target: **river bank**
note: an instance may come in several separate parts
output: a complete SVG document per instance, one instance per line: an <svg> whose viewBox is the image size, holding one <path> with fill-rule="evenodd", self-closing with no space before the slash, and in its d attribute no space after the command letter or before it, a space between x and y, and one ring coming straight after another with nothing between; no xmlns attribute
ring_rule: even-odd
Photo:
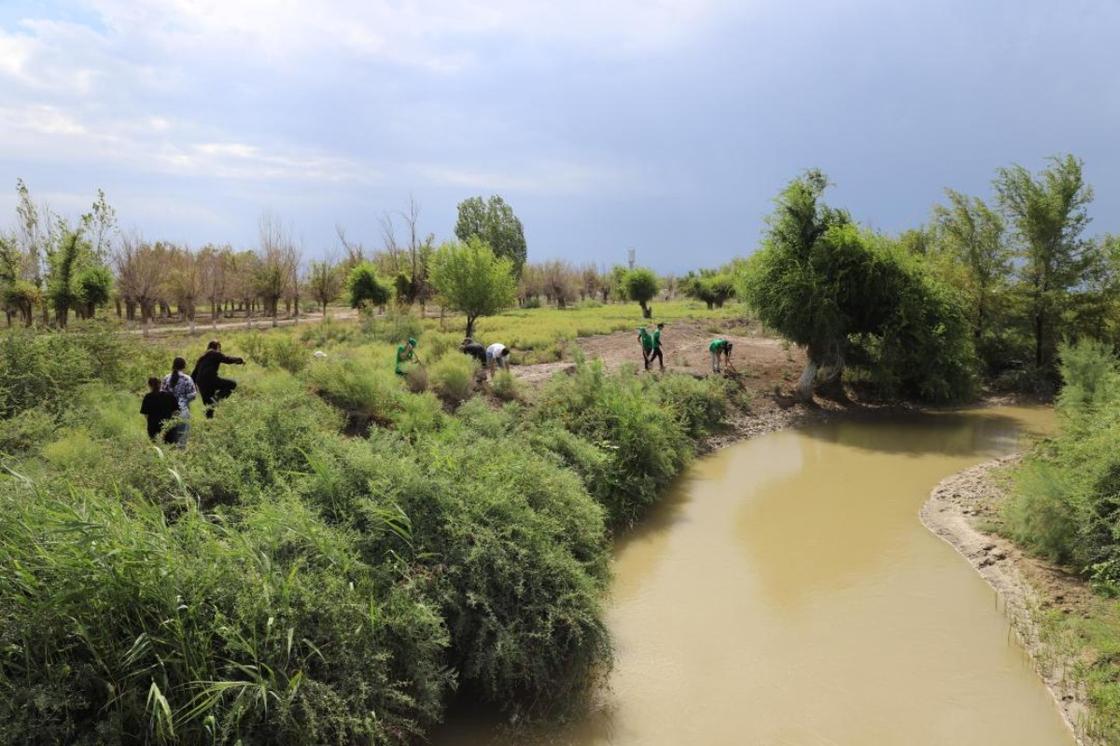
<svg viewBox="0 0 1120 746"><path fill-rule="evenodd" d="M946 478L936 486L920 510L920 520L926 528L954 548L996 592L999 606L1053 698L1064 721L1082 746L1104 746L1105 742L1093 737L1087 725L1090 709L1086 692L1069 673L1078 664L1067 650L1054 644L1046 631L1043 615L1055 607L1062 615L1078 613L1083 600L1092 593L1084 581L1044 561L1027 555L1012 542L991 530L1007 495L1009 470L1020 461L1022 455L1016 454L983 463Z"/></svg>

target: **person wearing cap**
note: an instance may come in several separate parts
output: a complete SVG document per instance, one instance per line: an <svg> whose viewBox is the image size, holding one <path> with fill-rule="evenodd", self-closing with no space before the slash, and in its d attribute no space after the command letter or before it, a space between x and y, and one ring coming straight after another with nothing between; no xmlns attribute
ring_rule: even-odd
<svg viewBox="0 0 1120 746"><path fill-rule="evenodd" d="M396 353L395 373L402 376L406 374L402 367L405 362L416 362L415 351L417 344L416 339L410 337L405 344L398 345Z"/></svg>
<svg viewBox="0 0 1120 746"><path fill-rule="evenodd" d="M644 368L648 371L653 347L653 338L644 326L638 328L638 339L641 345Z"/></svg>
<svg viewBox="0 0 1120 746"><path fill-rule="evenodd" d="M647 358L647 370L656 356L659 363L660 370L664 371L665 368L663 359L663 355L661 347L661 334L664 327L664 323L658 323L651 336L651 344L652 346Z"/></svg>
<svg viewBox="0 0 1120 746"><path fill-rule="evenodd" d="M721 356L729 366L732 347L732 343L721 338L714 338L709 345L709 350L711 354L713 373L721 373Z"/></svg>

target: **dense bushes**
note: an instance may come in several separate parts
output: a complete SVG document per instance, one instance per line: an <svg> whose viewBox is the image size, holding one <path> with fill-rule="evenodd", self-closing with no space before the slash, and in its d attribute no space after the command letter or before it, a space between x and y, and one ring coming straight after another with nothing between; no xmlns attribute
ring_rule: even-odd
<svg viewBox="0 0 1120 746"><path fill-rule="evenodd" d="M1120 440L1120 374L1113 352L1104 345L1087 342L1061 348L1061 370L1065 385L1058 403L1062 432L1039 447L1020 471L1016 496L1007 506L1008 526L1016 538L1054 560L1067 563L1087 573L1104 588L1120 590L1120 454L1115 446Z"/></svg>

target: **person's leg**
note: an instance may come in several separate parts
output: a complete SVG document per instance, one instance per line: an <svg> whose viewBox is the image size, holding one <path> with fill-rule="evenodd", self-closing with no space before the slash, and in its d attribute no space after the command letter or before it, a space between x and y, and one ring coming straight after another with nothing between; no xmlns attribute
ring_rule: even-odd
<svg viewBox="0 0 1120 746"><path fill-rule="evenodd" d="M719 351L711 351L712 369L713 373L720 373L720 364Z"/></svg>
<svg viewBox="0 0 1120 746"><path fill-rule="evenodd" d="M214 393L214 400L217 401L227 398L233 393L237 386L236 381L219 378Z"/></svg>
<svg viewBox="0 0 1120 746"><path fill-rule="evenodd" d="M199 396L205 407L205 417L210 420L213 416L213 406L215 402L215 390L208 387L203 387L199 386Z"/></svg>
<svg viewBox="0 0 1120 746"><path fill-rule="evenodd" d="M176 443L178 447L185 448L186 446L190 427L188 422L184 422L179 425L179 432Z"/></svg>
<svg viewBox="0 0 1120 746"><path fill-rule="evenodd" d="M665 366L664 367L663 355L662 351L659 347L654 349L654 350L650 357L651 364L655 356L658 361L659 369L663 371Z"/></svg>

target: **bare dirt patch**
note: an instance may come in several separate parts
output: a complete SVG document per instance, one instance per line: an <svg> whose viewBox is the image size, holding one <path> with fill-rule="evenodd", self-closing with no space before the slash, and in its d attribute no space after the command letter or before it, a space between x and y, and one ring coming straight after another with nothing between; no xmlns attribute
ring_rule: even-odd
<svg viewBox="0 0 1120 746"><path fill-rule="evenodd" d="M1074 663L1043 639L1040 616L1043 610L1058 606L1064 614L1081 613L1092 600L1092 592L1084 581L1053 565L1026 554L1010 541L984 529L998 519L999 507L1006 497L1006 486L998 476L1021 457L1017 455L984 463L943 480L933 491L919 513L922 522L932 532L954 547L996 591L1012 627L1031 658L1079 744L1094 746L1099 743L1085 732L1088 710L1086 693L1066 674Z"/></svg>

